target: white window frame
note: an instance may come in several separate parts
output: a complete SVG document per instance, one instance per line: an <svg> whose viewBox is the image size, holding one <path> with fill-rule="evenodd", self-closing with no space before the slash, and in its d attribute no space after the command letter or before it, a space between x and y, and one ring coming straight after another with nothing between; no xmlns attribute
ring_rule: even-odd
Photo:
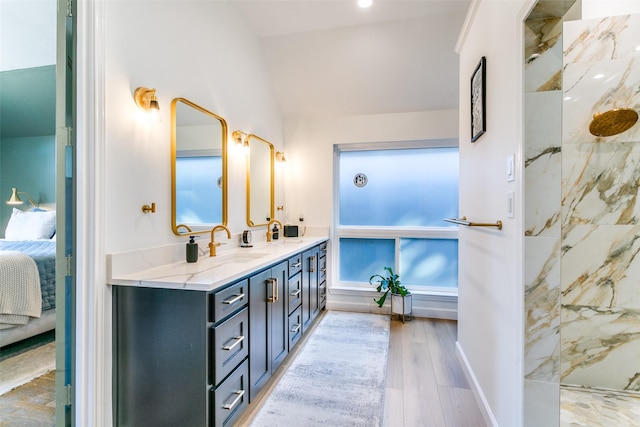
<svg viewBox="0 0 640 427"><path fill-rule="evenodd" d="M440 148L459 147L458 139L439 139L435 140L429 140L394 142L334 144L333 173L333 198L332 227L331 238L334 243L332 247L332 254L333 262L331 288L335 290L356 291L372 291L372 285L356 282L339 281L340 261L340 238L378 238L395 240L395 262L394 271L399 267L400 243L400 238L458 239L458 227L450 227L419 227L357 226L343 226L339 225L340 213L339 178L340 153L351 151L391 150L425 148ZM458 287L454 288L431 286L409 286L408 287L413 294L422 295L458 296Z"/></svg>

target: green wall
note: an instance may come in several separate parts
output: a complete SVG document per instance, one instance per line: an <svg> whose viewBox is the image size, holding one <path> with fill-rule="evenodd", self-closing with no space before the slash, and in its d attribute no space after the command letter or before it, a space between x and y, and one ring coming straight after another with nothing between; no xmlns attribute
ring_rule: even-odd
<svg viewBox="0 0 640 427"><path fill-rule="evenodd" d="M4 238L4 232L12 211L12 207L5 203L11 195L11 188L15 187L20 191L26 192L38 203L48 209L54 209L55 203L55 136L43 136L0 139L0 235ZM27 210L31 208L26 198L21 196L25 203L17 208Z"/></svg>

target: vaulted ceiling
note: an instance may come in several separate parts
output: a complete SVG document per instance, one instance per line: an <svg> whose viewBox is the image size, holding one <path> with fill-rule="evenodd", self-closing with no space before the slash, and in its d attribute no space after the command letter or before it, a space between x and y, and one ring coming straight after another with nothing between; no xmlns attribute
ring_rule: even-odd
<svg viewBox="0 0 640 427"><path fill-rule="evenodd" d="M454 49L470 0L375 0L369 9L360 9L354 0L261 0L235 2L250 29L261 38L275 93L285 117L309 115L355 115L422 111L458 108L458 58Z"/></svg>

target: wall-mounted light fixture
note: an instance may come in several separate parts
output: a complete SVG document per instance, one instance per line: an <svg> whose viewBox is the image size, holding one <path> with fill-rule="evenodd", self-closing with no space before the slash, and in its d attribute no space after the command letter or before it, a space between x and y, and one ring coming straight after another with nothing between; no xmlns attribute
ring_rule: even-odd
<svg viewBox="0 0 640 427"><path fill-rule="evenodd" d="M241 151L239 152L248 157L250 148L249 141L249 137L247 133L237 130L232 133L232 138L236 147Z"/></svg>
<svg viewBox="0 0 640 427"><path fill-rule="evenodd" d="M152 115L153 119L155 120L159 119L159 104L156 95L156 89L151 89L144 87L138 87L134 93L134 99L137 106L144 111Z"/></svg>
<svg viewBox="0 0 640 427"><path fill-rule="evenodd" d="M22 194L26 196L29 202L32 206L33 208L37 208L39 206L28 193L20 191L19 192L16 188L12 188L12 193L9 200L6 203L9 205L20 205L24 203L18 194Z"/></svg>
<svg viewBox="0 0 640 427"><path fill-rule="evenodd" d="M244 147L248 147L249 142L248 141L248 135L240 130L237 130L232 133L232 137L235 143L239 146Z"/></svg>
<svg viewBox="0 0 640 427"><path fill-rule="evenodd" d="M284 152L277 152L276 151L275 156L276 161L283 164L286 163L286 159L285 154Z"/></svg>

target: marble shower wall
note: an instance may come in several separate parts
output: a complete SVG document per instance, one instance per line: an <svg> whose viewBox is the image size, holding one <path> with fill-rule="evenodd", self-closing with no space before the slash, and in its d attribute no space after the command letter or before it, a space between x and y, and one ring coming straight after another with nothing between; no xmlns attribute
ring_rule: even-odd
<svg viewBox="0 0 640 427"><path fill-rule="evenodd" d="M526 426L559 425L559 417L560 303L561 181L562 93L562 18L545 18L546 13L541 11L526 21L525 38L525 137L524 145L525 181L525 318L524 380L524 417Z"/></svg>
<svg viewBox="0 0 640 427"><path fill-rule="evenodd" d="M561 209L561 267L560 381L564 384L640 392L640 256L640 202L637 195L640 182L640 123L623 133L610 137L595 137L587 130L594 114L622 107L640 110L640 14L566 23L563 32L564 71L563 75Z"/></svg>

